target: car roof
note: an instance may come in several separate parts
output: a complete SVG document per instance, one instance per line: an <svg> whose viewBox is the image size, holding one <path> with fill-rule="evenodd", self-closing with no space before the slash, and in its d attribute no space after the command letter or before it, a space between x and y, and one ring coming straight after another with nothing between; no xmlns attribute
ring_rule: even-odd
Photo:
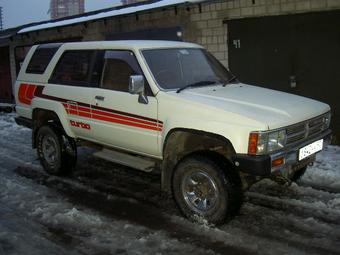
<svg viewBox="0 0 340 255"><path fill-rule="evenodd" d="M61 47L65 50L69 50L92 49L131 49L137 50L144 49L148 49L171 48L201 48L203 47L197 44L184 42L173 41L149 40L123 40L119 41L99 41L83 42L79 42L63 43ZM47 46L50 44L39 45L42 46Z"/></svg>

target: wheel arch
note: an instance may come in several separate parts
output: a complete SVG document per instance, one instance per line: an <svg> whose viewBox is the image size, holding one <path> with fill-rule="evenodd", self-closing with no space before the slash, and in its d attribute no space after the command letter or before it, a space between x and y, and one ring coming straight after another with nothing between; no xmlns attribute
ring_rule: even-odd
<svg viewBox="0 0 340 255"><path fill-rule="evenodd" d="M232 167L232 155L235 154L235 150L231 142L224 136L200 130L180 128L174 128L168 132L164 141L163 150L162 177L161 183L162 187L162 191L168 194L171 194L172 179L175 168L178 163L185 158L191 155L196 154L204 155L217 161L222 164L227 164Z"/></svg>
<svg viewBox="0 0 340 255"><path fill-rule="evenodd" d="M36 148L36 136L39 128L47 123L48 123L64 133L66 133L68 136L73 137L73 133L71 131L68 126L65 126L66 124L62 122L60 116L55 112L50 110L39 108L34 108L32 114L33 125L32 130L32 144L33 148Z"/></svg>

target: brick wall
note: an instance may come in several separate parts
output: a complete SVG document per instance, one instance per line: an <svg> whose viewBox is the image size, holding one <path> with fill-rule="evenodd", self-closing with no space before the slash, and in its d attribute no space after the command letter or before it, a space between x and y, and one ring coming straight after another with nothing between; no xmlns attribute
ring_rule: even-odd
<svg viewBox="0 0 340 255"><path fill-rule="evenodd" d="M230 1L213 1L210 3L203 3L201 9L196 5L190 13L191 28L195 27L196 31L196 38L188 38L195 42L203 45L211 52L226 66L228 66L227 32L227 25L223 24L223 20L276 15L293 14L306 12L323 11L336 9L340 9L340 0L234 0Z"/></svg>

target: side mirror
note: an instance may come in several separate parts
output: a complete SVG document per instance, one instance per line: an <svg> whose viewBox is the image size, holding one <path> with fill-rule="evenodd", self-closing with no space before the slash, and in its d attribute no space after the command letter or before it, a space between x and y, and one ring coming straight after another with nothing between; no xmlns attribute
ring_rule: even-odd
<svg viewBox="0 0 340 255"><path fill-rule="evenodd" d="M131 75L129 79L129 92L132 94L138 94L139 96L138 101L139 103L148 104L148 100L145 94L144 77L141 75Z"/></svg>

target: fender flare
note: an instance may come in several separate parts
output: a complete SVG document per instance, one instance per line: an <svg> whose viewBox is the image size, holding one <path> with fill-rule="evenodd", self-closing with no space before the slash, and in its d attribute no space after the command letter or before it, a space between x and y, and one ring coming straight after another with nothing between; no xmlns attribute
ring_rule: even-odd
<svg viewBox="0 0 340 255"><path fill-rule="evenodd" d="M234 147L228 139L220 135L200 130L180 128L174 128L167 133L163 147L163 160L161 168L162 171L161 182L162 191L169 195L171 194L172 188L172 177L177 164L185 157L191 154L207 151L213 154L219 155L220 158L223 158L231 164L232 164L232 157L235 153Z"/></svg>
<svg viewBox="0 0 340 255"><path fill-rule="evenodd" d="M33 123L32 128L32 144L34 149L36 146L36 142L35 140L37 132L40 127L48 122L53 121L55 126L59 128L64 132L65 132L67 136L74 138L75 137L73 133L67 124L66 120L62 121L62 117L55 111L53 111L48 109L38 108L38 107L33 109L32 114L32 119Z"/></svg>

